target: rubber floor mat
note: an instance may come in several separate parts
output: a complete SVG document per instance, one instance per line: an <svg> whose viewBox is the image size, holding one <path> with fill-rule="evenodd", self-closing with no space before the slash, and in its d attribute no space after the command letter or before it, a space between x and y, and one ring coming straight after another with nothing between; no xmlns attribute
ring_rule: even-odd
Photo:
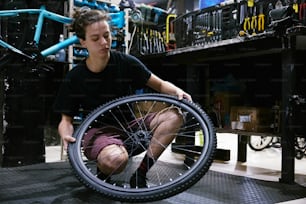
<svg viewBox="0 0 306 204"><path fill-rule="evenodd" d="M41 204L62 204L106 203L110 204L115 203L123 203L106 199L100 194L89 190L76 179L68 162L58 162L54 163L44 163L27 166L10 168L0 168L0 203L11 204L26 204L30 203ZM265 181L239 176L212 171L208 171L206 175L195 185L182 193L164 200L149 203L168 204L205 204L209 203L214 204L230 203L237 204L259 204L269 204L288 201L306 197L306 187L295 184L285 184L277 182L273 182Z"/></svg>

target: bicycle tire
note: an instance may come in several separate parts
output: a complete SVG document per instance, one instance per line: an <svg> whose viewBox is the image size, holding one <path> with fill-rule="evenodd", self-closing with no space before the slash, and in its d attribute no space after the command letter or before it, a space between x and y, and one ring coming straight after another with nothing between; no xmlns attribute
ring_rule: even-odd
<svg viewBox="0 0 306 204"><path fill-rule="evenodd" d="M299 160L304 159L302 158L306 155L305 154L302 150L296 149L295 150L295 158Z"/></svg>
<svg viewBox="0 0 306 204"><path fill-rule="evenodd" d="M296 135L295 138L295 158L299 160L303 159L306 155L306 138L302 136L303 137L299 136Z"/></svg>
<svg viewBox="0 0 306 204"><path fill-rule="evenodd" d="M303 137L299 136L296 135L295 138L295 144L296 148L301 149L306 149L306 138L302 136Z"/></svg>
<svg viewBox="0 0 306 204"><path fill-rule="evenodd" d="M187 189L196 183L205 175L212 163L216 147L216 133L209 117L199 106L192 102L185 100L179 100L175 97L162 94L143 94L139 95L135 95L119 98L99 107L88 115L82 123L78 127L73 135L77 141L68 145L68 157L73 170L77 178L87 187L102 194L108 198L119 201L130 202L138 202L155 201L167 198L175 195ZM178 107L185 115L186 120L177 134L177 138L180 137L181 143L176 145L172 149L176 149L178 153L172 153L169 146L156 162L147 175L149 183L149 188L130 188L129 184L129 179L131 175L138 166L142 157L138 155L130 157L128 164L123 173L112 176L113 183L108 183L97 178L96 166L95 161L90 161L83 155L82 144L83 136L87 130L94 126L104 123L103 119L106 118L116 111L120 112L126 107L134 118L134 110L138 112L141 103L150 104L149 111L158 102L164 104ZM118 114L115 119L120 121L121 124L125 123L126 117ZM194 141L196 137L200 137L201 144L191 144L190 141ZM169 160L169 155L180 157L176 160ZM184 160L192 160L192 163L187 164ZM182 142L182 138L185 138L185 142ZM136 109L129 108L136 106Z"/></svg>
<svg viewBox="0 0 306 204"><path fill-rule="evenodd" d="M261 151L266 148L269 147L273 140L273 137L271 136L250 136L250 138L248 144L251 149L255 151Z"/></svg>

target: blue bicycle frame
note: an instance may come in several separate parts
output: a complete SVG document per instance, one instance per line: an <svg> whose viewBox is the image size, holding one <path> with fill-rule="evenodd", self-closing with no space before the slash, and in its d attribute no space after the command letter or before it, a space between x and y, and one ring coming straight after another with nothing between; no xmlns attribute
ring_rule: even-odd
<svg viewBox="0 0 306 204"><path fill-rule="evenodd" d="M35 28L35 32L33 41L35 45L38 45L40 41L40 38L44 21L45 18L65 24L69 24L72 22L72 18L63 16L46 10L45 6L41 6L40 9L28 9L8 10L4 10L0 11L0 16L5 16L3 17L12 16L17 16L23 13L32 14L38 14L38 17L37 22ZM61 49L66 48L66 47L75 43L78 43L78 39L75 35L69 38L68 38L62 42L56 44L42 51L41 50L41 55L44 57L55 53ZM12 46L4 41L0 39L0 45L5 48L9 49L14 52L25 56L29 58L33 59L37 56L34 55L30 55L32 56L26 54L20 50Z"/></svg>
<svg viewBox="0 0 306 204"><path fill-rule="evenodd" d="M0 11L0 17L18 16L23 13L30 14L38 14L37 22L35 28L35 32L33 41L34 45L38 45L40 41L40 38L45 17L46 18L58 22L65 24L70 24L73 20L72 18L63 16L46 10L45 6L41 6L40 9L26 9L8 10L4 10ZM79 43L78 36L74 35L54 45L41 51L41 56L45 57L54 54L60 50L69 46L75 43ZM125 25L125 21L124 17L125 13L122 11L116 10L112 7L112 11L117 11L113 13L109 13L111 20L110 25L119 28L117 29L122 29ZM23 52L15 47L0 39L0 46L1 46L21 55L22 55L28 58L33 59L37 57L35 54L29 55Z"/></svg>

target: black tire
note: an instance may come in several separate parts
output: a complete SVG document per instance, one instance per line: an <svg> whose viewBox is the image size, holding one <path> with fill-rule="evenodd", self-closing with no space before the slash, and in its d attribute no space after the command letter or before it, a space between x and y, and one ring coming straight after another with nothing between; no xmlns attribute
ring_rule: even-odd
<svg viewBox="0 0 306 204"><path fill-rule="evenodd" d="M91 113L86 118L75 131L74 136L77 142L69 144L68 151L68 157L72 167L78 179L89 188L94 190L113 200L129 202L140 202L161 200L177 194L189 188L202 178L208 170L212 163L214 154L216 147L216 135L211 121L206 113L198 106L192 102L185 100L179 100L175 97L161 94L143 94L129 96L117 99L99 107ZM121 110L129 110L129 114L136 118L135 112L140 113L140 103L150 104L149 109L156 107L156 102L177 107L185 114L185 122L176 134L180 141L172 144L172 147L165 148L166 150L156 162L147 175L149 188L130 188L129 184L129 180L143 157L138 155L130 157L128 165L122 173L111 176L111 184L97 178L96 165L96 161L90 161L83 155L82 144L83 135L90 127L105 125L103 120L104 118L115 117L115 121L121 125L127 125L126 113L122 114ZM192 139L194 142L196 135L201 144L191 144ZM128 133L135 141L135 135ZM179 159L173 159L173 156L179 157ZM186 163L185 160L194 161ZM138 130L143 130L139 125ZM171 160L168 159L171 154ZM114 115L115 111L118 114ZM146 112L141 113L146 115Z"/></svg>
<svg viewBox="0 0 306 204"><path fill-rule="evenodd" d="M303 151L299 150L295 150L295 158L299 160L303 159L303 158L305 154Z"/></svg>
<svg viewBox="0 0 306 204"><path fill-rule="evenodd" d="M299 160L303 159L306 155L306 138L304 137L296 136L295 139L295 155L296 159L300 159Z"/></svg>
<svg viewBox="0 0 306 204"><path fill-rule="evenodd" d="M306 149L306 138L305 137L295 136L295 145L297 149L302 149L300 150Z"/></svg>
<svg viewBox="0 0 306 204"><path fill-rule="evenodd" d="M249 143L248 143L250 148L255 151L260 151L268 147L270 147L271 144L273 140L273 137L271 136L250 136Z"/></svg>

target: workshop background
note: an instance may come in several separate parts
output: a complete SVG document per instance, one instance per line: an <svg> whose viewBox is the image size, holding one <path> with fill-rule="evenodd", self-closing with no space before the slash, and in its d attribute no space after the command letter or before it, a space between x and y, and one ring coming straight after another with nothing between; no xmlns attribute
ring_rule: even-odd
<svg viewBox="0 0 306 204"><path fill-rule="evenodd" d="M289 31L283 29L297 24L301 30L305 24L305 1L297 1L262 0L254 1L222 1L154 0L134 0L141 13L141 20L145 23L134 22L122 23L124 19L119 16L115 23L117 27L112 48L123 52L127 52L140 58L146 65L160 76L169 80L192 93L196 101L205 108L210 115L216 127L231 131L236 130L280 133L280 102L282 98L280 88L281 84L282 72L275 72L273 68L282 66L280 60L270 60L280 56L273 53L259 59L258 55L239 59L239 55L244 53L235 51L227 53L226 45L236 40L259 38L268 36L271 31L276 32L278 37ZM49 58L42 64L35 61L25 61L23 57L16 55L6 63L1 63L1 91L2 113L4 121L1 127L3 133L1 141L2 153L0 158L2 167L19 166L45 162L45 146L60 145L56 128L60 117L52 112L53 101L60 83L66 73L73 65L86 57L86 51L78 45L74 45L70 56L66 48L67 60L59 61ZM1 36L13 45L26 51L33 52L41 50L58 42L61 34L68 36L67 28L62 25L50 20L45 21L41 37L41 42L38 48L33 45L32 38L35 28L36 20L33 16L20 15L1 22ZM39 8L43 5L50 11L68 16L72 13L71 7L85 5L97 8L110 9L104 2L97 1L67 0L41 0L37 1L23 0L5 0L0 2L0 10L31 8ZM298 61L296 77L298 76L294 94L305 97L305 73L303 61ZM186 54L182 58L179 53L189 49L193 51L205 46L217 45L222 48L212 50L208 55L203 56ZM246 115L257 119L248 123L239 120L240 116ZM300 132L304 132L302 115L295 125ZM269 12L281 4L281 11L272 18ZM260 44L255 49L267 49L272 45ZM230 56L235 55L234 59L226 61L220 55L226 55ZM261 75L275 80L271 83ZM137 13L130 13L131 16L137 17ZM302 48L306 44L297 44ZM304 114L304 107L299 112ZM243 72L248 67L248 73ZM305 147L300 150L305 153ZM281 21L288 18L290 21ZM134 21L140 20L135 17ZM191 64L190 59L194 60Z"/></svg>

